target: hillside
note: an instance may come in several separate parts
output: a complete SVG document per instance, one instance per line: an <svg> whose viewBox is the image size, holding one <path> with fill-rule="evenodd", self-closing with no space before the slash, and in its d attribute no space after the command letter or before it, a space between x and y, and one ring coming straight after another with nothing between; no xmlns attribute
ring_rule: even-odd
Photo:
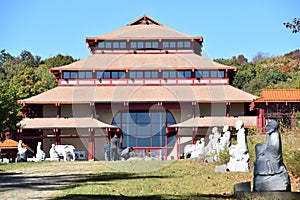
<svg viewBox="0 0 300 200"><path fill-rule="evenodd" d="M293 73L299 71L300 71L300 49L293 51L282 56L273 57L265 59L259 62L263 68L273 67L280 70L285 73Z"/></svg>
<svg viewBox="0 0 300 200"><path fill-rule="evenodd" d="M281 56L271 57L267 57L260 53L258 53L256 57L254 57L252 62L248 62L248 59L242 55L234 56L230 59L216 59L215 61L226 65L238 67L238 72L234 76L233 85L238 88L255 95L259 95L262 89L300 89L300 50L298 49Z"/></svg>

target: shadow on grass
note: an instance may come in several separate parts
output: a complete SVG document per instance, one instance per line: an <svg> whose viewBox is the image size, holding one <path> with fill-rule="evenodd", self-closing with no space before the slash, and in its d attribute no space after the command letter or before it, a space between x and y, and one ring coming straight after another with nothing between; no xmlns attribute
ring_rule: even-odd
<svg viewBox="0 0 300 200"><path fill-rule="evenodd" d="M32 190L63 190L76 187L77 183L92 182L99 182L105 184L110 181L126 179L126 180L133 179L160 178L158 179L164 178L168 178L163 176L140 176L136 174L117 172L106 172L108 173L90 174L71 174L73 173L68 174L48 175L31 175L20 173L0 173L0 192L4 192L7 190L27 189Z"/></svg>
<svg viewBox="0 0 300 200"><path fill-rule="evenodd" d="M19 189L26 189L34 191L61 191L71 189L79 186L88 182L91 184L95 183L100 184L110 184L109 182L121 180L146 179L159 179L170 178L171 176L142 175L141 174L117 172L104 172L106 173L92 174L68 174L46 175L31 175L20 173L0 173L0 192L3 192L11 190L15 191L16 194ZM118 199L132 200L133 199L227 199L233 197L228 195L204 194L198 194L186 196L184 195L164 194L129 196L125 196L121 194L98 194L93 195L79 194L66 194L68 195L51 198L50 199ZM38 194L42 196L42 193ZM33 195L32 198L36 198Z"/></svg>
<svg viewBox="0 0 300 200"><path fill-rule="evenodd" d="M199 194L185 196L187 195L162 194L148 195L128 196L121 194L115 194L117 195L109 194L69 194L55 198L53 200L64 199L73 199L77 200L96 199L118 199L122 200L149 199L229 199L234 197L231 195L205 194L201 194L197 193ZM174 177L172 176L160 176L146 175L148 176L143 175L117 172L111 173L101 173L96 175L94 174L90 176L85 178L81 183L88 182L92 182L106 184L111 181L116 181L124 179L124 180L137 179L144 179L151 178L151 179L155 178L160 179ZM76 185L67 187L69 189L76 187Z"/></svg>
<svg viewBox="0 0 300 200"><path fill-rule="evenodd" d="M60 199L73 199L77 200L96 199L104 199L108 200L113 199L127 200L131 200L156 199L202 199L232 199L233 197L234 196L225 195L205 194L191 195L187 196L183 195L177 195L159 194L155 195L139 196L133 197L118 195L84 195L76 194L73 194L69 195L65 195L67 196L57 198L57 200Z"/></svg>

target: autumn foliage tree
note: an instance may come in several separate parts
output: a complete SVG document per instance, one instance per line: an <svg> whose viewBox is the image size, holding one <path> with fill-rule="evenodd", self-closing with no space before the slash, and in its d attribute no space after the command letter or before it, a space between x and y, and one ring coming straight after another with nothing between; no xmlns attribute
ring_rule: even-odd
<svg viewBox="0 0 300 200"><path fill-rule="evenodd" d="M20 114L20 105L17 104L17 100L27 98L44 92L57 86L56 80L50 72L50 68L69 64L75 61L71 56L58 55L54 57L42 60L40 56L34 56L28 51L22 51L20 55L16 57L12 56L4 50L0 50L0 130L2 138L5 131L16 131L18 122L23 118Z"/></svg>

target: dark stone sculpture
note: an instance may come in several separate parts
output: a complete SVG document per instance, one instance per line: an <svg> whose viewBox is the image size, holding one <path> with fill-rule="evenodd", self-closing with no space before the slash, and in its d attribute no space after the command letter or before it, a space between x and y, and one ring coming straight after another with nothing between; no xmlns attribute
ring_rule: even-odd
<svg viewBox="0 0 300 200"><path fill-rule="evenodd" d="M266 132L269 136L268 140L266 144L257 144L255 148L256 154L256 160L254 164L254 182L253 191L291 191L290 179L289 178L288 173L285 166L283 162L282 153L282 149L280 135L278 131L278 123L272 119L266 126Z"/></svg>

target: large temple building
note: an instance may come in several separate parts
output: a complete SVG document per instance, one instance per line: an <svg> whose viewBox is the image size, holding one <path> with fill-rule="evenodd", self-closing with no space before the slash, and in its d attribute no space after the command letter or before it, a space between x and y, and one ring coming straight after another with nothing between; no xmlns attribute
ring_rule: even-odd
<svg viewBox="0 0 300 200"><path fill-rule="evenodd" d="M88 160L104 160L103 144L115 134L118 135L120 149L133 146L138 156L143 156L146 150L154 157L165 159L179 159L185 145L191 143L193 139L207 136L215 126L220 128L225 125L233 126L236 120L240 119L244 121L245 127L257 127L258 118L255 112L249 110L251 103L257 97L231 86L233 77L237 70L235 67L223 65L210 60L202 55L203 40L202 36L191 36L172 29L145 15L131 23L114 31L99 36L86 38L86 42L91 52L90 56L68 65L52 68L51 72L58 82L58 86L41 94L19 101L23 106L23 110L26 116L21 122L21 126L17 137L33 149L35 149L37 142L42 142L42 149L48 154L51 144L69 144L74 145L77 151L86 152L84 158Z"/></svg>

